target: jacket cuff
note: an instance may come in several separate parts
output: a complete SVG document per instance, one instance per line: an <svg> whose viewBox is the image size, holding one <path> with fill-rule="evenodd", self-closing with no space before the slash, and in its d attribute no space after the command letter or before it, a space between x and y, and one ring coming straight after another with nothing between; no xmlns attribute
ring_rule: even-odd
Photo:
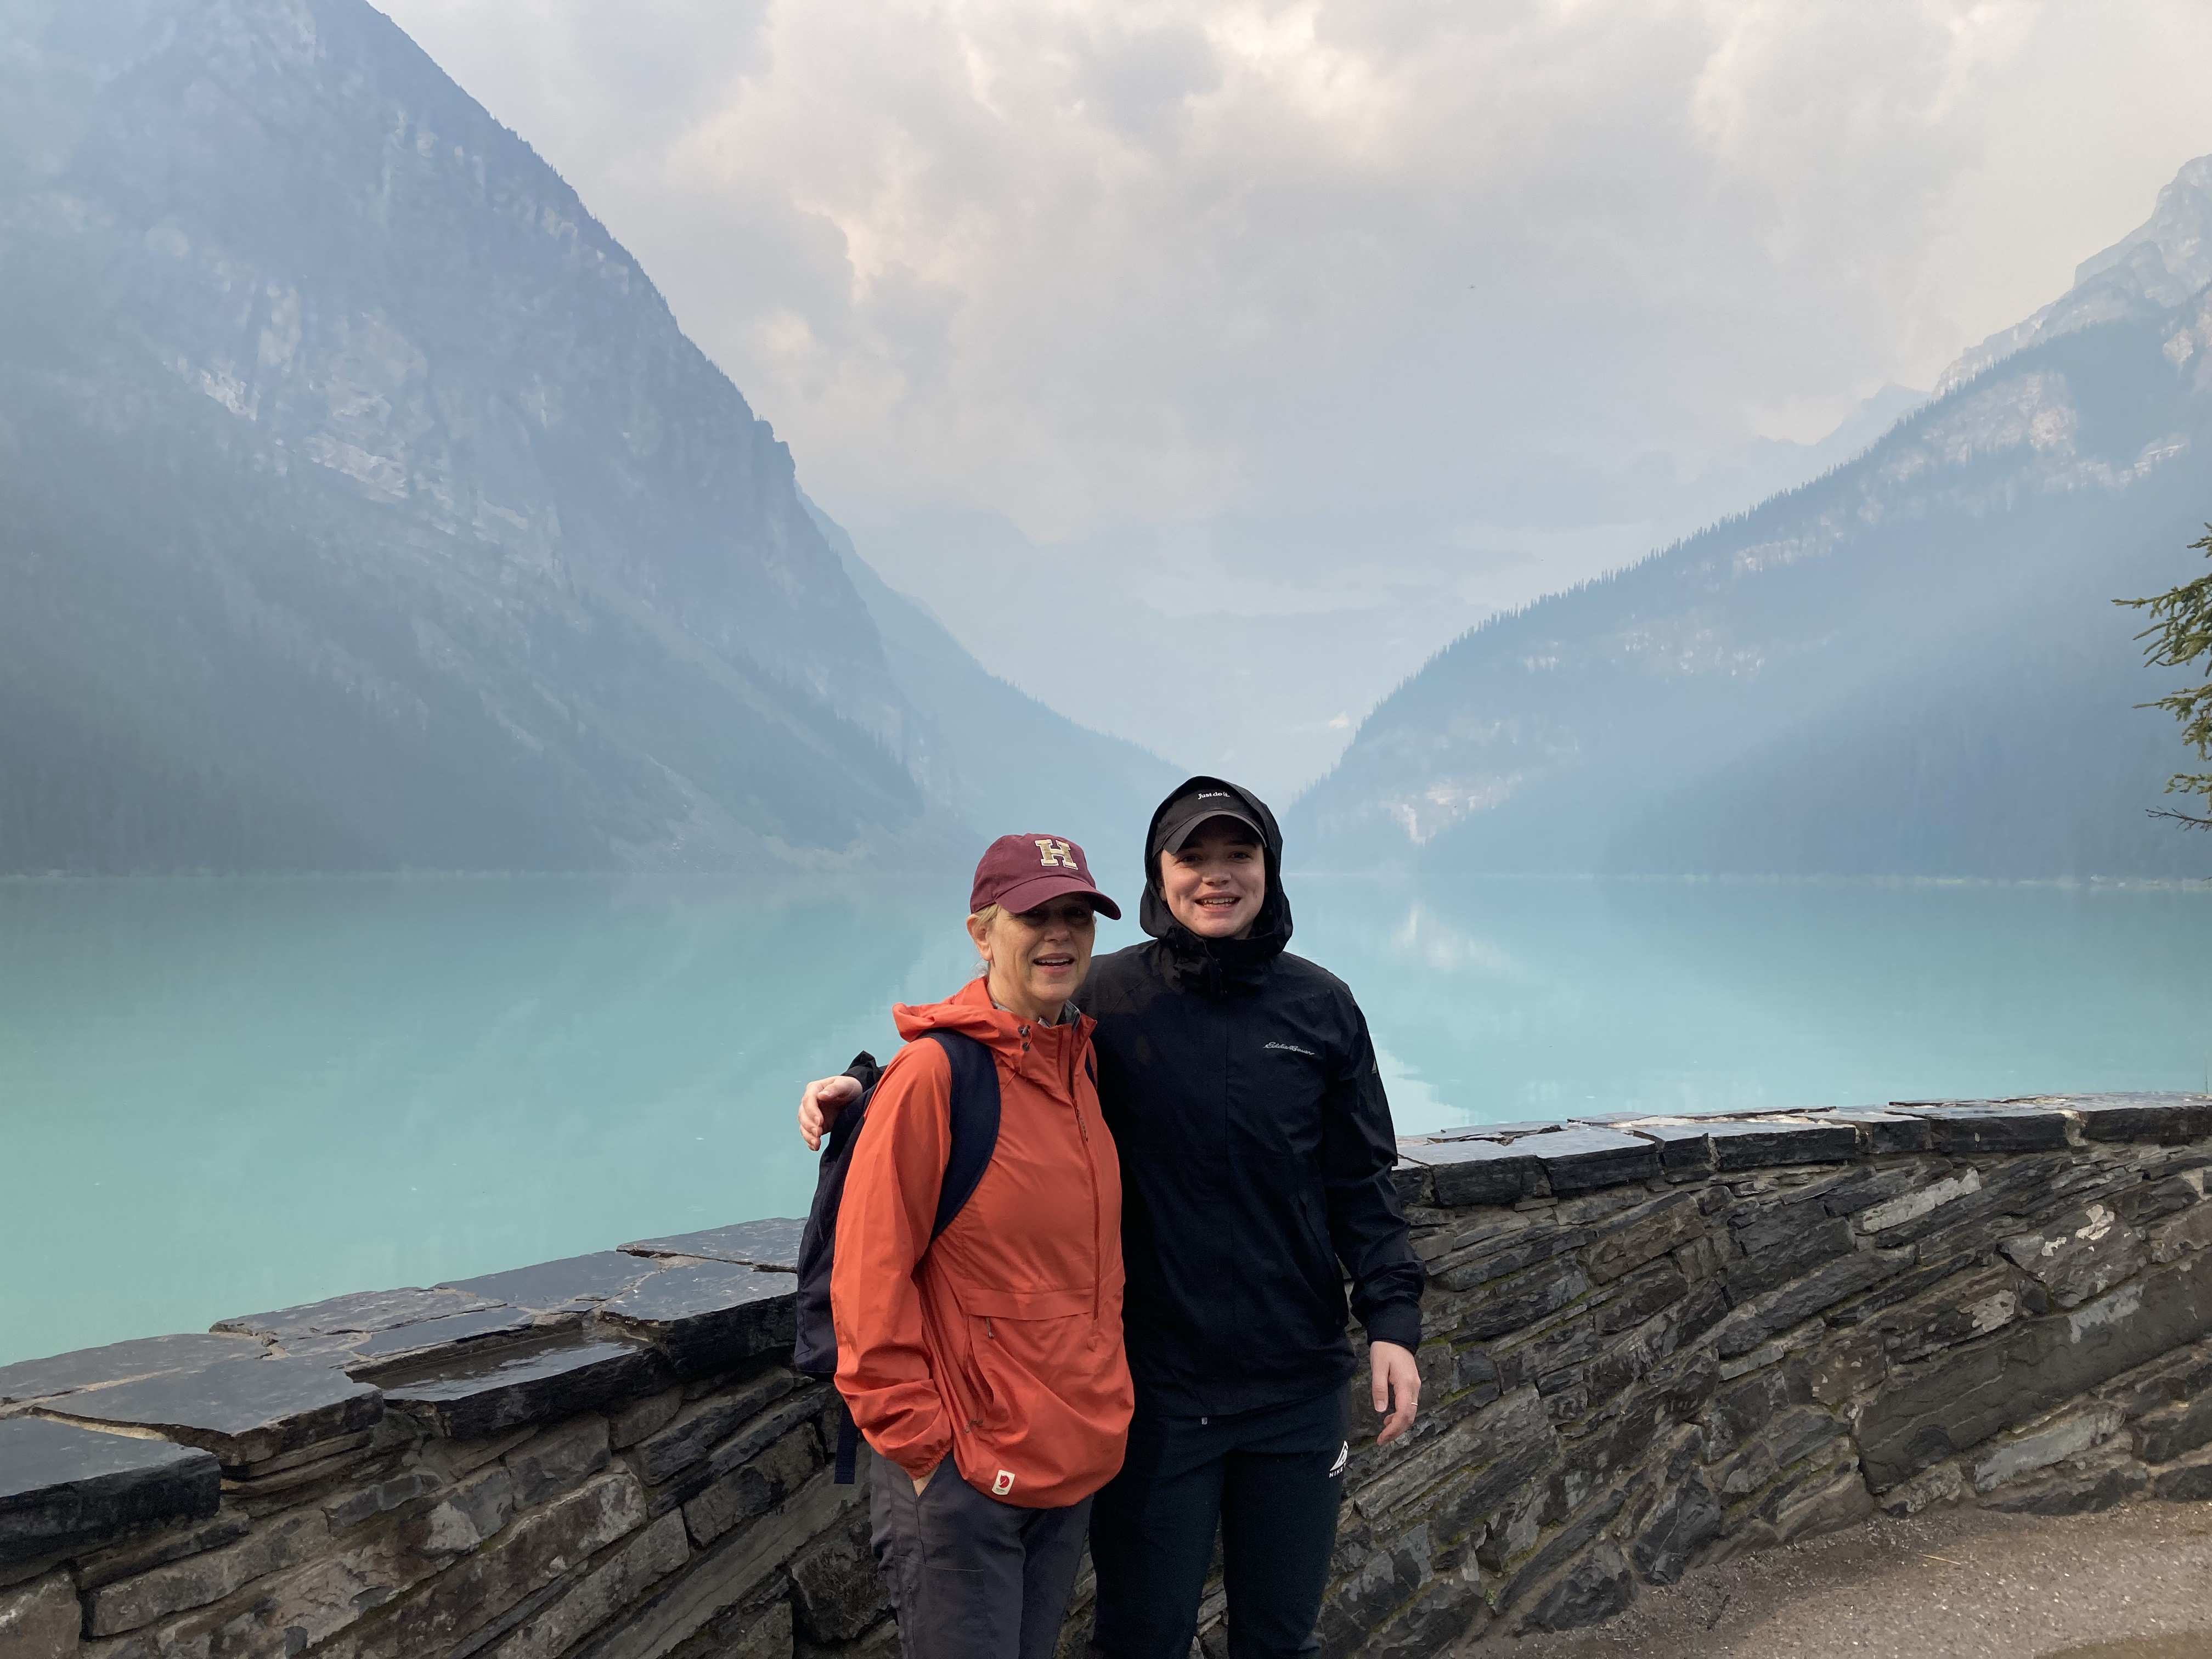
<svg viewBox="0 0 2212 1659"><path fill-rule="evenodd" d="M1419 1349L1422 1335L1422 1317L1419 1304L1414 1302L1395 1302L1371 1310L1362 1321L1369 1342L1383 1341L1395 1344L1411 1351Z"/></svg>
<svg viewBox="0 0 2212 1659"><path fill-rule="evenodd" d="M876 1456L896 1466L914 1478L921 1476L952 1455L952 1437L949 1414L939 1404L929 1409L925 1418L915 1413L899 1413L890 1424L861 1422L860 1412L853 1413L862 1439ZM893 1437L893 1446L882 1443L886 1437ZM886 1430L896 1430L896 1437L887 1437Z"/></svg>
<svg viewBox="0 0 2212 1659"><path fill-rule="evenodd" d="M925 1457L916 1452L910 1451L901 1459L893 1461L911 1480L917 1480L952 1462L950 1445L933 1456ZM957 1468L954 1471L955 1478L958 1478Z"/></svg>
<svg viewBox="0 0 2212 1659"><path fill-rule="evenodd" d="M883 1068L879 1066L872 1054L864 1050L856 1055L843 1074L854 1079L864 1091L872 1087L881 1076Z"/></svg>
<svg viewBox="0 0 2212 1659"><path fill-rule="evenodd" d="M924 1436L901 1447L896 1455L878 1451L910 1476L917 1479L951 1460L952 1450L948 1414L939 1411L937 1421Z"/></svg>

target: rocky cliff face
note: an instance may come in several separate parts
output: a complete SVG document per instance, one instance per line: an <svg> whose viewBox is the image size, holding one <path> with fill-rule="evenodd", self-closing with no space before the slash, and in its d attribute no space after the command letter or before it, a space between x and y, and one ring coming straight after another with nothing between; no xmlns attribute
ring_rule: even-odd
<svg viewBox="0 0 2212 1659"><path fill-rule="evenodd" d="M2148 319L2190 300L2212 279L2212 155L2189 161L2161 191L2151 218L2130 235L2080 264L2069 291L2019 325L1996 334L1965 353L1942 376L1936 391L1945 393L2027 346L2096 325L2124 319Z"/></svg>
<svg viewBox="0 0 2212 1659"><path fill-rule="evenodd" d="M2202 456L2212 434L2212 308L2203 292L2212 161L2191 163L2143 231L2088 264L2073 295L1968 357L1940 398L1902 422L1854 462L1624 572L1482 626L1425 665L1369 719L1345 759L1292 815L1304 843L1330 863L1412 862L1447 868L2027 876L2193 874L2203 849L2143 816L2185 757L2169 720L2134 708L2165 687L2141 666L2133 616L2109 604L2196 573L2186 549L2208 507Z"/></svg>
<svg viewBox="0 0 2212 1659"><path fill-rule="evenodd" d="M682 332L651 282L554 173L362 0L0 0L0 868L688 867L925 854L967 834L957 787L927 760L928 716L896 682L867 608L801 501L787 449Z"/></svg>

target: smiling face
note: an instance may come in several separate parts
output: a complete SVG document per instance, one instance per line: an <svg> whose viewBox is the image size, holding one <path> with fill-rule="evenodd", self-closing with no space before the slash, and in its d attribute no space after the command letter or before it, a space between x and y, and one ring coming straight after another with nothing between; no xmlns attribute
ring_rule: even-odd
<svg viewBox="0 0 2212 1659"><path fill-rule="evenodd" d="M1247 937L1256 921L1267 892L1265 855L1248 826L1226 817L1203 823L1179 851L1163 851L1159 855L1162 894L1174 918L1191 933L1211 939Z"/></svg>
<svg viewBox="0 0 2212 1659"><path fill-rule="evenodd" d="M970 915L968 924L972 941L989 967L989 991L1000 1006L1028 1020L1053 1023L1088 973L1095 937L1096 918L1091 903L1080 897L1066 896L1018 915L994 908L988 915Z"/></svg>

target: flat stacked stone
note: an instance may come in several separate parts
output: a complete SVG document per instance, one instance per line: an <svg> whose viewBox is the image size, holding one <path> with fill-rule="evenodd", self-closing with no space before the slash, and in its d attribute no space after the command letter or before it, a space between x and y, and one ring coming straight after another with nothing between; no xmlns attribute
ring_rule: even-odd
<svg viewBox="0 0 2212 1659"><path fill-rule="evenodd" d="M796 1272L805 1223L796 1218L771 1218L661 1238L635 1242L620 1247L622 1251L651 1256L687 1257L746 1265L770 1271Z"/></svg>
<svg viewBox="0 0 2212 1659"><path fill-rule="evenodd" d="M0 1423L0 1568L55 1557L75 1547L107 1540L139 1528L199 1519L212 1515L218 1506L222 1474L217 1459L204 1450L155 1439L121 1436L27 1415Z"/></svg>
<svg viewBox="0 0 2212 1659"><path fill-rule="evenodd" d="M385 1409L380 1391L327 1364L307 1358L233 1358L68 1395L39 1404L42 1413L88 1425L152 1433L182 1445L199 1447L215 1455L226 1471L245 1474L282 1456L373 1429Z"/></svg>

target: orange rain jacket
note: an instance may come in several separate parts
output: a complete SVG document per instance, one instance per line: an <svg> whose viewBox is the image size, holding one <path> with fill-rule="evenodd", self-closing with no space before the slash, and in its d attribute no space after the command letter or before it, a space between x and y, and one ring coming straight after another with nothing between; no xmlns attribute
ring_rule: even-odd
<svg viewBox="0 0 2212 1659"><path fill-rule="evenodd" d="M950 1452L962 1477L978 1490L1014 1506L1049 1509L1075 1503L1104 1486L1121 1465L1134 1397L1122 1340L1121 1198L1115 1148L1102 1117L1089 1066L1092 1021L1079 1017L1057 1026L1037 1025L994 1006L980 978L945 1003L894 1008L898 1031L910 1044L891 1060L878 1085L842 1189L831 1279L831 1310L838 1347L837 1386L869 1445L912 1475L924 1474ZM995 1059L1003 1103L995 1152L971 1198L933 1246L930 1235L950 1146L950 1063L938 1043L914 1041L930 1030L954 1030L985 1042Z"/></svg>

